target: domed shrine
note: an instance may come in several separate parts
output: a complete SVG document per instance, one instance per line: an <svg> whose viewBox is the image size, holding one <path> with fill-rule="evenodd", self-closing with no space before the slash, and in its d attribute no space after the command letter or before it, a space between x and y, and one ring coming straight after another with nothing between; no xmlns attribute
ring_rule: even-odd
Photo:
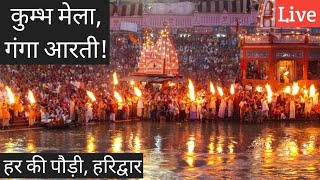
<svg viewBox="0 0 320 180"><path fill-rule="evenodd" d="M275 87L290 84L297 81L300 86L308 86L312 84L320 85L320 36L316 36L310 35L310 29L306 28L275 28L275 15L274 6L275 0L261 0L258 12L257 27L257 34L247 34L244 30L239 33L241 52L241 71L242 81L244 84L263 85L268 83Z"/></svg>

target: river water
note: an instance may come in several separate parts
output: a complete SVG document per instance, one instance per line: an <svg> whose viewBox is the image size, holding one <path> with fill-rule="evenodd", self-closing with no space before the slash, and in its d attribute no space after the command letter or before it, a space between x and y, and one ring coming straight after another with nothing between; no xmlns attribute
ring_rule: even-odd
<svg viewBox="0 0 320 180"><path fill-rule="evenodd" d="M132 121L128 122L94 124L83 127L59 130L35 130L0 132L0 152L87 152L91 153L96 152L137 152L144 153L144 179L274 179L278 178L285 179L299 178L306 179L320 179L320 122L301 122L291 123L265 122L261 124L241 124L233 122L185 122L181 123L167 122Z"/></svg>

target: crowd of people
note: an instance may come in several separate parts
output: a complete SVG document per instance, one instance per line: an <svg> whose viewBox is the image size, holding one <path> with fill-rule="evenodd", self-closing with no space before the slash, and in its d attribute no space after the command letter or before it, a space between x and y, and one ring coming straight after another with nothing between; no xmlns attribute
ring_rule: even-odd
<svg viewBox="0 0 320 180"><path fill-rule="evenodd" d="M238 45L237 38L233 36L227 37L220 37L218 38L213 35L190 35L174 34L171 38L177 52L179 60L179 73L185 77L188 78L192 77L196 82L208 82L208 80L213 79L218 83L224 86L229 84L235 81L239 74L240 52ZM111 60L111 67L116 70L123 76L125 76L137 69L138 60L144 42L142 34L134 34L137 39L137 44L133 43L127 34L122 34L116 33L111 36L110 50ZM158 35L154 33L151 38L154 43Z"/></svg>
<svg viewBox="0 0 320 180"><path fill-rule="evenodd" d="M194 119L237 118L243 120L251 114L260 110L265 117L272 118L279 117L283 119L295 117L290 115L290 109L293 100L298 115L300 111L310 113L307 99L301 100L301 98L282 95L276 96L270 105L265 103L265 94L246 90L239 85L235 94L228 94L221 96L208 93L208 84L211 79L218 86L226 87L235 82L238 75L239 65L239 51L236 38L232 37L215 38L211 35L173 35L172 40L176 48L179 59L179 73L185 77L192 79L198 92L196 101L190 101L187 95L188 93L187 83L183 82L172 85L154 86L150 84L136 84L142 91L142 97L137 97L134 93L133 86L125 82L115 86L112 82L112 72L117 72L119 77L123 77L136 70L142 46L143 39L141 35L134 35L138 39L137 43L133 43L127 34L111 34L110 45L110 65L0 65L0 120L9 119L12 125L16 117L28 117L30 126L37 122L63 124L74 122L89 122L93 120L109 120L135 118L141 118L157 120L163 119L178 120ZM8 103L8 96L5 86L10 87L15 97L15 103ZM35 95L36 104L30 104L28 98L29 89ZM124 100L122 104L114 97L114 91L118 91ZM92 91L97 100L90 99L87 94L87 90ZM318 104L312 103L312 110ZM304 111L305 107L309 111Z"/></svg>

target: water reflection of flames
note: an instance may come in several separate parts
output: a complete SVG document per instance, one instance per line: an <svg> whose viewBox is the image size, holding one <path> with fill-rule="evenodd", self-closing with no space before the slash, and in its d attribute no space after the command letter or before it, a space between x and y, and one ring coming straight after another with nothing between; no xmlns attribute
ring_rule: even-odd
<svg viewBox="0 0 320 180"><path fill-rule="evenodd" d="M28 153L35 153L36 151L35 147L33 143L29 142L27 145L26 150Z"/></svg>
<svg viewBox="0 0 320 180"><path fill-rule="evenodd" d="M290 138L289 139L285 139L281 145L280 148L283 152L280 153L280 155L290 156L295 157L298 155L299 151L299 149L297 145L296 141L295 141Z"/></svg>
<svg viewBox="0 0 320 180"><path fill-rule="evenodd" d="M234 145L231 141L228 146L229 152L231 154L235 153L234 152Z"/></svg>
<svg viewBox="0 0 320 180"><path fill-rule="evenodd" d="M90 134L89 136L88 134L87 141L87 148L86 149L88 153L94 153L96 149L95 140L94 136Z"/></svg>
<svg viewBox="0 0 320 180"><path fill-rule="evenodd" d="M304 155L309 155L313 153L315 149L315 138L314 136L310 136L309 139L308 143L305 143L302 145L302 149L301 150Z"/></svg>
<svg viewBox="0 0 320 180"><path fill-rule="evenodd" d="M10 141L11 142L6 142L4 145L5 149L4 153L14 153L14 149L15 145L14 143Z"/></svg>
<svg viewBox="0 0 320 180"><path fill-rule="evenodd" d="M224 142L224 138L220 136L219 138L218 136L218 139L216 151L218 153L222 153L223 151Z"/></svg>
<svg viewBox="0 0 320 180"><path fill-rule="evenodd" d="M140 136L136 136L134 140L134 152L136 153L140 152L141 148Z"/></svg>
<svg viewBox="0 0 320 180"><path fill-rule="evenodd" d="M114 136L112 147L112 152L114 153L118 153L122 151L122 137L118 134L115 138Z"/></svg>
<svg viewBox="0 0 320 180"><path fill-rule="evenodd" d="M186 160L189 165L189 166L193 166L194 160L194 153L195 143L195 139L192 135L189 139L189 141L187 143L187 150L188 150L186 154L187 158L186 156Z"/></svg>
<svg viewBox="0 0 320 180"><path fill-rule="evenodd" d="M272 155L273 151L272 146L273 137L270 133L265 139L264 146L264 163L269 164L273 161Z"/></svg>
<svg viewBox="0 0 320 180"><path fill-rule="evenodd" d="M214 164L214 160L215 156L213 155L214 153L214 147L215 149L214 145L215 147L214 138L212 135L210 138L210 142L208 146L208 153L209 153L207 165L212 165Z"/></svg>
<svg viewBox="0 0 320 180"><path fill-rule="evenodd" d="M210 142L208 146L209 152L209 154L213 154L214 152L214 138L212 137L210 137Z"/></svg>

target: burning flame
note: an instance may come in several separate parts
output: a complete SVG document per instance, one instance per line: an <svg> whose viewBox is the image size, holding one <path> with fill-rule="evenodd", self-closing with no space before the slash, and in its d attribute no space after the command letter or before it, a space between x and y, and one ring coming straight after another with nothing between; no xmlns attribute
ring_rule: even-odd
<svg viewBox="0 0 320 180"><path fill-rule="evenodd" d="M142 96L142 92L141 91L138 87L134 87L134 92L136 96L141 97Z"/></svg>
<svg viewBox="0 0 320 180"><path fill-rule="evenodd" d="M175 83L171 82L167 85L170 87L175 86Z"/></svg>
<svg viewBox="0 0 320 180"><path fill-rule="evenodd" d="M189 89L190 100L193 101L195 100L195 96L194 87L192 82L189 78L189 87L188 85Z"/></svg>
<svg viewBox="0 0 320 180"><path fill-rule="evenodd" d="M117 73L115 71L113 74L113 81L114 85L118 85L119 81L118 83Z"/></svg>
<svg viewBox="0 0 320 180"><path fill-rule="evenodd" d="M256 89L257 92L262 92L262 87L261 86L257 86Z"/></svg>
<svg viewBox="0 0 320 180"><path fill-rule="evenodd" d="M265 86L267 90L267 97L269 104L272 100L273 93L270 85L269 84L265 84L267 85Z"/></svg>
<svg viewBox="0 0 320 180"><path fill-rule="evenodd" d="M286 71L284 74L284 76L287 76L289 73L289 71Z"/></svg>
<svg viewBox="0 0 320 180"><path fill-rule="evenodd" d="M28 97L31 105L32 104L36 103L34 96L31 90L28 91Z"/></svg>
<svg viewBox="0 0 320 180"><path fill-rule="evenodd" d="M312 97L313 98L315 94L316 89L315 88L314 84L313 83L310 87L310 97Z"/></svg>
<svg viewBox="0 0 320 180"><path fill-rule="evenodd" d="M290 86L286 86L285 90L284 88L284 93L290 94L291 92L291 87Z"/></svg>
<svg viewBox="0 0 320 180"><path fill-rule="evenodd" d="M120 104L121 103L123 102L122 98L118 92L116 91L114 91L114 96Z"/></svg>
<svg viewBox="0 0 320 180"><path fill-rule="evenodd" d="M300 87L299 87L298 83L294 83L292 87L292 95L297 95L299 91Z"/></svg>
<svg viewBox="0 0 320 180"><path fill-rule="evenodd" d="M221 87L217 87L217 89L219 93L220 96L222 97L224 95L223 91Z"/></svg>
<svg viewBox="0 0 320 180"><path fill-rule="evenodd" d="M234 84L231 84L230 89L230 94L235 94Z"/></svg>
<svg viewBox="0 0 320 180"><path fill-rule="evenodd" d="M213 84L210 80L210 92L213 94L215 94L215 89Z"/></svg>
<svg viewBox="0 0 320 180"><path fill-rule="evenodd" d="M131 82L130 80L130 85L132 85L132 87L135 83L136 82L132 80Z"/></svg>
<svg viewBox="0 0 320 180"><path fill-rule="evenodd" d="M14 104L15 103L13 91L12 93L11 89L7 86L5 86L5 88L7 92L9 100L10 105L11 104Z"/></svg>
<svg viewBox="0 0 320 180"><path fill-rule="evenodd" d="M93 102L97 100L96 99L93 93L89 91L87 91L87 94L89 97Z"/></svg>

